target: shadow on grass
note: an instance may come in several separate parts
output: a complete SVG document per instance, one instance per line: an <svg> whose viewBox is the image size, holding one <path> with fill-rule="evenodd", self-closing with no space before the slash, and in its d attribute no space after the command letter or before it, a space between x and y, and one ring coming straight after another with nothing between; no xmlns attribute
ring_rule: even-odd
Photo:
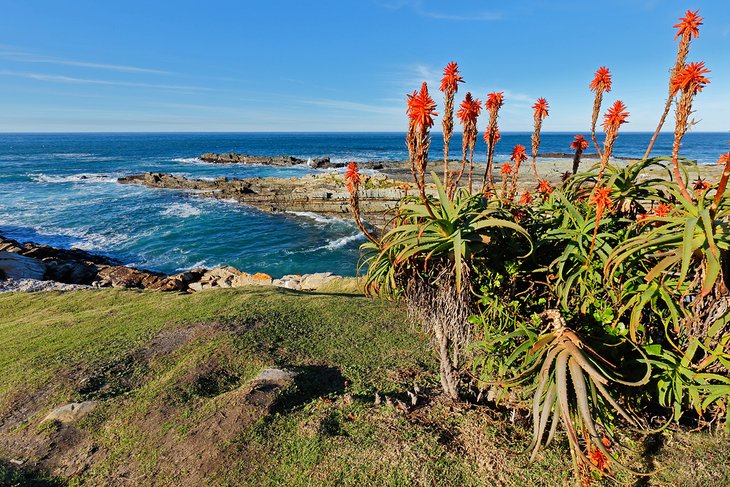
<svg viewBox="0 0 730 487"><path fill-rule="evenodd" d="M338 368L327 366L315 365L317 366L305 366L292 368L298 373L292 386L280 396L271 409L270 413L281 414L286 414L320 397L343 393L345 389L345 379Z"/></svg>
<svg viewBox="0 0 730 487"><path fill-rule="evenodd" d="M39 469L16 466L5 460L0 459L0 485L12 487L23 487L27 486L42 487L59 487L66 486L67 482L60 478L51 476Z"/></svg>

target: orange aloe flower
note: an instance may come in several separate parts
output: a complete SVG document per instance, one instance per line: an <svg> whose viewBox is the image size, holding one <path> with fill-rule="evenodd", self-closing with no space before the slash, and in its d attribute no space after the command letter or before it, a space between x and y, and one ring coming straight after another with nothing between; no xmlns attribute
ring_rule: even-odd
<svg viewBox="0 0 730 487"><path fill-rule="evenodd" d="M588 458L600 473L606 472L610 472L610 459L598 448L589 446ZM608 450L610 446L610 440L604 437L602 439L602 443Z"/></svg>
<svg viewBox="0 0 730 487"><path fill-rule="evenodd" d="M719 165L723 165L727 163L728 161L728 153L726 153L721 155L720 155L718 160L717 163Z"/></svg>
<svg viewBox="0 0 730 487"><path fill-rule="evenodd" d="M600 219L604 210L611 205L612 201L610 196L611 192L611 187L598 187L591 197L589 203L594 204L596 208L597 218L597 223Z"/></svg>
<svg viewBox="0 0 730 487"><path fill-rule="evenodd" d="M500 174L504 175L508 175L512 174L513 170L513 169L512 165L508 162L504 162L502 166L500 172Z"/></svg>
<svg viewBox="0 0 730 487"><path fill-rule="evenodd" d="M583 135L575 135L573 140L570 146L571 149L576 150L584 151L589 146L589 142L585 138Z"/></svg>
<svg viewBox="0 0 730 487"><path fill-rule="evenodd" d="M485 130L484 135L484 140L486 144L489 144L492 131L488 126ZM495 127L493 131L494 132L493 143L495 144L500 140L501 136L499 129Z"/></svg>
<svg viewBox="0 0 730 487"><path fill-rule="evenodd" d="M527 160L526 150L525 146L521 145L522 144L517 144L514 148L511 155L510 160L516 163L521 162Z"/></svg>
<svg viewBox="0 0 730 487"><path fill-rule="evenodd" d="M519 201L519 204L524 205L528 205L533 202L533 198L529 190L525 190L522 194Z"/></svg>
<svg viewBox="0 0 730 487"><path fill-rule="evenodd" d="M347 169L344 176L345 180L346 180L348 192L353 193L357 190L362 181L361 175L359 173L357 164L354 162L349 162Z"/></svg>
<svg viewBox="0 0 730 487"><path fill-rule="evenodd" d="M554 189L546 179L540 179L538 182L537 189L536 187L537 192L543 195L544 196L551 194Z"/></svg>
<svg viewBox="0 0 730 487"><path fill-rule="evenodd" d="M488 94L486 99L485 105L488 110L498 109L502 107L504 100L504 92L494 92Z"/></svg>
<svg viewBox="0 0 730 487"><path fill-rule="evenodd" d="M660 203L653 211L653 216L660 217L667 217L672 210L673 210L673 206L669 204L664 203Z"/></svg>
<svg viewBox="0 0 730 487"><path fill-rule="evenodd" d="M703 75L710 72L705 66L704 62L693 62L686 65L674 75L671 81L672 92L675 94L680 90L685 91L691 91L693 95L701 92L705 85L710 83L709 79Z"/></svg>
<svg viewBox="0 0 730 487"><path fill-rule="evenodd" d="M436 104L429 94L426 82L423 82L420 92L408 95L407 106L407 113L412 123L417 126L428 129L434 125L433 117L439 114L435 113Z"/></svg>
<svg viewBox="0 0 730 487"><path fill-rule="evenodd" d="M462 124L466 126L470 123L475 123L481 111L481 102L477 99L473 99L471 93L467 91L464 101L460 104L460 108L457 113L457 116L460 120Z"/></svg>
<svg viewBox="0 0 730 487"><path fill-rule="evenodd" d="M612 83L611 78L611 74L608 68L602 65L595 73L594 78L591 82L589 86L590 90L596 92L601 91L610 92Z"/></svg>
<svg viewBox="0 0 730 487"><path fill-rule="evenodd" d="M589 251L589 255L591 254L594 247L598 229L602 216L606 208L610 207L612 203L611 196L610 198L611 191L611 187L598 187L593 192L589 200L589 204L595 205L596 211L596 218L593 235Z"/></svg>
<svg viewBox="0 0 730 487"><path fill-rule="evenodd" d="M681 36L687 35L691 38L692 37L699 38L699 27L702 23L703 18L698 15L699 10L693 11L687 10L685 17L679 18L680 22L672 27L679 29L678 30L674 39L676 39Z"/></svg>
<svg viewBox="0 0 730 487"><path fill-rule="evenodd" d="M536 102L532 107L534 109L534 113L535 119L539 119L541 120L548 116L549 104L545 98L538 98Z"/></svg>
<svg viewBox="0 0 730 487"><path fill-rule="evenodd" d="M623 102L619 100L615 102L613 106L608 111L604 116L604 121L602 125L607 132L609 129L618 130L619 126L625 123L628 123L627 119L629 115Z"/></svg>
<svg viewBox="0 0 730 487"><path fill-rule="evenodd" d="M443 76L440 87L440 91L453 91L454 93L458 92L458 83L463 83L463 77L459 74L458 66L456 62L449 62L446 66L443 71Z"/></svg>

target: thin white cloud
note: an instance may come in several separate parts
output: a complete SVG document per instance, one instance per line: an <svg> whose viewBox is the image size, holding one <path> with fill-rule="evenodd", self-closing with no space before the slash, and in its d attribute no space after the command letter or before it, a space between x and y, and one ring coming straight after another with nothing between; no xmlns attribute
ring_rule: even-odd
<svg viewBox="0 0 730 487"><path fill-rule="evenodd" d="M383 106L366 104L344 100L330 99L313 98L311 99L300 99L299 102L304 104L320 106L321 107L349 112L355 111L360 112L383 114L391 115L399 113L401 111L399 107L391 106Z"/></svg>
<svg viewBox="0 0 730 487"><path fill-rule="evenodd" d="M404 8L409 8L415 13L420 16L437 20L456 21L496 21L504 18L500 12L480 10L482 11L468 12L461 11L455 12L445 12L426 7L425 8L423 0L404 0L378 1L376 0L376 4L390 10L398 10Z"/></svg>
<svg viewBox="0 0 730 487"><path fill-rule="evenodd" d="M76 67L96 69L130 73L159 74L168 75L172 73L163 70L126 65L119 64L90 62L41 56L37 55L13 46L4 45L0 45L0 58L26 63L32 63L49 64Z"/></svg>
<svg viewBox="0 0 730 487"><path fill-rule="evenodd" d="M14 76L41 81L57 83L78 84L86 84L127 87L144 88L183 91L213 91L207 88L191 86L145 83L120 81L83 78L60 75L42 73L26 72L22 72L7 70L0 70L0 76Z"/></svg>
<svg viewBox="0 0 730 487"><path fill-rule="evenodd" d="M532 103L537 99L527 94L517 92L513 92L510 90L503 90L505 99L517 102Z"/></svg>
<svg viewBox="0 0 730 487"><path fill-rule="evenodd" d="M415 10L422 16L438 20L459 21L495 21L500 20L504 17L500 14L495 12L478 12L470 14L457 15L425 10Z"/></svg>

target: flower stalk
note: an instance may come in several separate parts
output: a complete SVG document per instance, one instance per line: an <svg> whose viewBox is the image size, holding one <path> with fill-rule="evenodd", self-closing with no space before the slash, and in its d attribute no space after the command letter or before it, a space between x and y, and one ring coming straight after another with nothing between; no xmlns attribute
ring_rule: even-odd
<svg viewBox="0 0 730 487"><path fill-rule="evenodd" d="M672 151L672 163L674 176L681 192L688 201L692 201L693 197L688 191L680 170L678 157L682 140L691 125L689 118L692 112L692 106L694 98L710 81L704 75L710 71L705 68L704 62L687 63L681 70L677 71L672 79L672 91L679 94L679 99L676 108L676 121Z"/></svg>
<svg viewBox="0 0 730 487"><path fill-rule="evenodd" d="M534 131L531 139L532 149L532 169L536 181L539 180L537 171L536 160L540 144L540 134L543 120L548 116L549 105L545 98L538 98L536 102L532 107L534 110Z"/></svg>
<svg viewBox="0 0 730 487"><path fill-rule="evenodd" d="M494 92L487 95L487 99L485 106L489 114L489 120L487 128L485 131L485 141L487 144L487 165L482 180L480 192L484 193L488 184L494 193L494 185L492 175L495 146L500 138L500 135L497 123L498 122L499 110L503 105L504 99L504 92Z"/></svg>
<svg viewBox="0 0 730 487"><path fill-rule="evenodd" d="M441 81L440 89L444 94L444 115L442 119L442 126L444 146L444 159L443 180L446 181L449 173L449 144L453 134L454 124L453 116L454 112L454 99L455 95L458 91L458 83L464 83L463 78L460 76L457 63L453 62L449 62L443 71L443 77Z"/></svg>
<svg viewBox="0 0 730 487"><path fill-rule="evenodd" d="M428 91L427 83L423 82L420 92L415 92L407 97L407 114L409 118L409 127L407 144L409 151L412 172L422 200L427 211L431 217L435 218L428 198L425 192L425 173L428 160L428 154L430 146L430 128L434 125L433 117L438 115L435 111L436 105Z"/></svg>
<svg viewBox="0 0 730 487"><path fill-rule="evenodd" d="M507 196L507 200L511 203L514 199L517 189L517 183L518 175L521 163L527 160L526 149L523 145L517 144L514 148L511 155L510 159L514 164L514 170L511 175L511 185L509 193Z"/></svg>
<svg viewBox="0 0 730 487"><path fill-rule="evenodd" d="M685 64L689 51L691 41L693 37L699 37L699 27L702 23L703 18L698 15L699 10L693 12L688 10L683 18L679 18L680 22L672 27L679 29L674 39L680 38L675 66L670 71L669 92L661 118L648 146L643 158L644 160L648 159L669 112L672 102L675 98L676 92L673 88L672 81L676 73L680 71Z"/></svg>
<svg viewBox="0 0 730 487"><path fill-rule="evenodd" d="M473 178L473 158L477 135L477 119L481 111L481 104L480 100L472 98L471 93L467 92L464 100L461 104L457 115L463 128L462 143L462 158L460 170L451 187L450 192L453 195L460 182L466 167L467 157L469 162L468 185L470 194L473 189L472 176Z"/></svg>
<svg viewBox="0 0 730 487"><path fill-rule="evenodd" d="M356 224L365 237L373 243L379 245L378 241L372 235L365 227L362 221L359 203L359 187L362 182L362 177L355 162L350 162L344 176L349 196L349 202L351 210L353 213Z"/></svg>
<svg viewBox="0 0 730 487"><path fill-rule="evenodd" d="M571 144L570 148L574 150L575 152L573 160L572 173L574 175L577 173L581 159L582 154L585 149L589 146L589 142L585 138L584 136L579 134L574 136L574 140Z"/></svg>
<svg viewBox="0 0 730 487"><path fill-rule="evenodd" d="M605 132L604 149L601 158L600 168L592 195L595 193L596 188L600 187L601 182L606 168L613 151L614 145L617 138L619 128L622 124L627 123L627 119L629 115L623 102L619 100L614 103L604 116L604 121L602 125Z"/></svg>
<svg viewBox="0 0 730 487"><path fill-rule="evenodd" d="M602 157L602 153L597 141L595 133L597 123L602 103L602 100L604 92L610 92L612 84L611 73L607 67L602 66L594 73L594 78L590 84L589 87L591 91L595 92L591 126L591 134L592 140L599 156Z"/></svg>

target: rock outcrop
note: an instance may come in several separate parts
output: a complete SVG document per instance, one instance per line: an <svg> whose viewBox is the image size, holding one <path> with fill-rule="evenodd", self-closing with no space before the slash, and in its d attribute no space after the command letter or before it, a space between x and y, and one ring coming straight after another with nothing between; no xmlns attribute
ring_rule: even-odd
<svg viewBox="0 0 730 487"><path fill-rule="evenodd" d="M344 163L334 163L327 157L306 160L290 156L259 156L236 153L205 153L198 158L205 162L223 164L255 164L284 167L304 164L312 168L319 169L335 168L344 166Z"/></svg>
<svg viewBox="0 0 730 487"><path fill-rule="evenodd" d="M339 174L313 174L298 178L218 178L214 180L192 179L177 175L160 173L147 173L120 178L118 182L124 184L140 184L149 187L191 191L195 191L198 196L232 200L270 212L308 212L351 219L349 204L349 196L343 176ZM364 175L360 193L360 205L362 214L367 221L377 226L383 226L389 218L387 214L408 191L413 195L415 191L412 184L395 181L384 175Z"/></svg>
<svg viewBox="0 0 730 487"><path fill-rule="evenodd" d="M41 280L45 277L46 269L45 264L40 260L15 253L4 251L0 251L0 277L8 279L30 279Z"/></svg>
<svg viewBox="0 0 730 487"><path fill-rule="evenodd" d="M54 290L63 291L89 287L104 288L102 287L144 289L160 291L170 291L193 292L205 290L251 286L274 286L300 290L315 290L341 278L330 273L320 273L291 276L275 279L264 273L249 274L230 266L222 266L211 269L198 268L171 275L125 266L116 260L77 249L66 250L30 242L22 243L0 236L0 282L0 292L15 291L33 292Z"/></svg>

